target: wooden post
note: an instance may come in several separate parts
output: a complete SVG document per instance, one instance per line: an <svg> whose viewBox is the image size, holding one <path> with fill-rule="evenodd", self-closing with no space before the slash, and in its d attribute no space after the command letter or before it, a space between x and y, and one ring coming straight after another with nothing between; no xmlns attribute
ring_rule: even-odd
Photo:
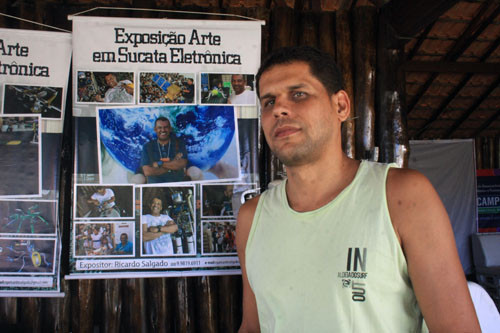
<svg viewBox="0 0 500 333"><path fill-rule="evenodd" d="M219 332L217 318L217 297L216 278L211 276L195 277L196 302L197 308L196 322L197 330L198 332L215 333Z"/></svg>
<svg viewBox="0 0 500 333"><path fill-rule="evenodd" d="M184 333L185 332L195 332L196 330L194 311L193 292L193 282L191 278L181 277L175 279L177 297L175 299L176 304L175 305L176 324L175 331Z"/></svg>
<svg viewBox="0 0 500 333"><path fill-rule="evenodd" d="M306 45L314 47L318 47L318 22L319 17L314 13L309 11L302 14L301 16L300 27L298 35L298 45Z"/></svg>
<svg viewBox="0 0 500 333"><path fill-rule="evenodd" d="M124 286L122 298L122 310L123 308L122 319L123 327L132 332L146 332L146 325L145 305L144 287L145 283L143 278L139 279L124 279L122 282Z"/></svg>
<svg viewBox="0 0 500 333"><path fill-rule="evenodd" d="M103 314L102 326L104 327L103 331L112 333L114 332L118 333L120 331L120 327L122 310L122 280L118 279L107 279L102 281L102 303L103 307L102 316Z"/></svg>
<svg viewBox="0 0 500 333"><path fill-rule="evenodd" d="M219 312L219 328L220 332L236 332L238 329L241 322L241 276L234 276L222 276L218 277L218 286L219 294L218 292Z"/></svg>
<svg viewBox="0 0 500 333"><path fill-rule="evenodd" d="M353 31L354 37L354 65L355 71L354 88L356 105L355 106L355 113L357 118L356 125L356 158L361 159L375 159L374 142L375 129L374 125L375 121L375 101L376 45L376 8L371 6L364 6L354 8L354 27Z"/></svg>
<svg viewBox="0 0 500 333"><path fill-rule="evenodd" d="M50 298L44 299L44 310L43 308L44 315L43 332L52 332L63 333L71 331L70 326L71 311L70 310L71 301L70 294L70 282L63 279L60 281L61 285L61 292L65 292L65 297L57 298Z"/></svg>
<svg viewBox="0 0 500 333"><path fill-rule="evenodd" d="M94 289L96 284L96 280L77 280L79 281L74 281L76 285L74 286L76 290L73 295L71 302L72 302L72 327L74 332L87 333L92 333L94 330L94 316L95 294Z"/></svg>
<svg viewBox="0 0 500 333"><path fill-rule="evenodd" d="M25 331L34 332L42 332L42 316L40 315L42 311L41 298L32 297L30 298L21 298L21 321L22 325L21 326Z"/></svg>
<svg viewBox="0 0 500 333"><path fill-rule="evenodd" d="M18 321L18 298L10 297L5 298L0 298L0 327L10 327L14 328Z"/></svg>
<svg viewBox="0 0 500 333"><path fill-rule="evenodd" d="M296 40L296 25L294 11L290 8L286 6L282 7L276 7L272 10L271 15L271 23L270 51L275 50L281 47L289 46L294 45Z"/></svg>
<svg viewBox="0 0 500 333"><path fill-rule="evenodd" d="M348 157L353 158L355 157L355 128L356 110L355 106L353 82L353 63L351 29L350 12L346 10L340 10L336 12L336 39L337 63L342 73L344 83L344 87L350 98L351 106L351 113L349 119L344 122L342 126L342 146L344 151Z"/></svg>
<svg viewBox="0 0 500 333"><path fill-rule="evenodd" d="M146 287L145 289L145 293L147 301L146 312L146 319L149 331L154 332L168 332L172 330L174 318L171 306L173 302L174 298L169 289L166 278L151 278L145 280Z"/></svg>
<svg viewBox="0 0 500 333"><path fill-rule="evenodd" d="M404 46L398 39L395 33L387 22L386 17L383 12L379 18L377 48L377 72L376 76L377 88L377 111L376 115L377 121L377 143L379 147L379 161L387 163L392 162L396 162L400 167L407 166L409 147L406 127L406 113L404 72L400 68L404 58Z"/></svg>
<svg viewBox="0 0 500 333"><path fill-rule="evenodd" d="M475 140L475 146L476 164L476 169L483 169L482 156L482 148L481 137L476 137Z"/></svg>

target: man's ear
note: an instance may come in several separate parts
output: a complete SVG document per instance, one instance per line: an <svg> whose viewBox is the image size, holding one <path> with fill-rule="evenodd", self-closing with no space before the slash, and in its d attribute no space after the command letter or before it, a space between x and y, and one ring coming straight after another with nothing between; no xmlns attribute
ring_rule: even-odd
<svg viewBox="0 0 500 333"><path fill-rule="evenodd" d="M349 116L350 114L351 106L350 99L346 91L342 90L339 90L338 92L333 95L332 96L332 102L336 103L337 107L337 114L341 122L345 121Z"/></svg>

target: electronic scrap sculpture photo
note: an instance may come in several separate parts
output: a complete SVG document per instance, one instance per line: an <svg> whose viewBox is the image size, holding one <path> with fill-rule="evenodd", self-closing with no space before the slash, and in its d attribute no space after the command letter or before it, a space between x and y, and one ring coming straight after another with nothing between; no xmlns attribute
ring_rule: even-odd
<svg viewBox="0 0 500 333"><path fill-rule="evenodd" d="M7 245L3 244L5 246L0 246L0 258L9 268L4 271L29 272L36 270L49 271L52 267L52 263L47 259L47 255L39 250L30 240L22 240L18 241L16 240L13 245L12 243Z"/></svg>
<svg viewBox="0 0 500 333"><path fill-rule="evenodd" d="M4 227L5 230L12 226L15 228L16 224L17 226L16 233L20 233L24 222L28 222L30 227L29 229L32 234L36 233L35 230L35 226L39 223L44 223L47 227L49 224L46 219L42 217L40 212L36 211L39 205L33 205L27 209L27 212L20 208L15 209L16 213L9 216L9 221Z"/></svg>
<svg viewBox="0 0 500 333"><path fill-rule="evenodd" d="M178 231L173 234L175 242L175 248L176 254L195 254L194 241L194 213L192 200L193 198L193 194L191 188L187 192L186 199L183 198L183 191L174 191L171 196L173 204L168 207L168 215L172 217L178 226Z"/></svg>

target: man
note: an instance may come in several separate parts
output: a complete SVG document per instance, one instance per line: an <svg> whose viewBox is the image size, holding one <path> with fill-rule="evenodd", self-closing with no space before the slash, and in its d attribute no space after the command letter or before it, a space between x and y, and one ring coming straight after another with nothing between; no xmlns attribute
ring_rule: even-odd
<svg viewBox="0 0 500 333"><path fill-rule="evenodd" d="M128 236L125 232L120 235L120 243L116 245L116 246L114 250L114 254L124 255L127 254L132 254L133 250L133 246L131 242L128 241Z"/></svg>
<svg viewBox="0 0 500 333"><path fill-rule="evenodd" d="M246 89L247 81L245 75L237 74L233 74L231 78L231 82L233 91L228 100L228 104L249 105L255 105L256 101L256 96L254 91Z"/></svg>
<svg viewBox="0 0 500 333"><path fill-rule="evenodd" d="M87 202L94 205L96 209L98 209L99 213L101 217L119 217L120 215L116 208L115 197L114 193L112 189L100 186L101 187L97 187L97 191L93 194Z"/></svg>
<svg viewBox="0 0 500 333"><path fill-rule="evenodd" d="M269 147L286 166L288 179L246 203L239 211L236 237L243 278L243 319L240 332L268 331L277 332L419 332L423 327L422 314L431 332L480 332L479 326L456 249L452 230L446 212L437 194L427 179L418 172L365 161L361 162L348 158L341 149L341 123L350 116L350 100L342 86L340 73L330 56L308 47L282 49L264 62L257 76L257 85L261 106L261 123Z"/></svg>
<svg viewBox="0 0 500 333"><path fill-rule="evenodd" d="M141 158L142 171L147 178L147 183L158 183L183 181L185 177L185 169L187 162L187 151L184 142L173 135L170 121L164 117L160 117L155 120L154 130L158 139L149 142L144 145Z"/></svg>
<svg viewBox="0 0 500 333"><path fill-rule="evenodd" d="M177 232L178 226L171 217L165 214L161 214L162 206L162 201L158 198L153 198L150 206L151 214L143 215L142 218L142 235L144 243L144 253L151 255L172 255L174 254L171 234Z"/></svg>
<svg viewBox="0 0 500 333"><path fill-rule="evenodd" d="M194 82L192 78L188 78L187 81L186 85L183 86L182 95L184 99L184 103L193 103L194 99Z"/></svg>
<svg viewBox="0 0 500 333"><path fill-rule="evenodd" d="M104 98L100 95L96 95L95 98L97 102L112 103L133 103L133 95L134 87L133 83L129 80L123 80L118 83L116 76L112 73L108 73L105 77L106 84L109 88L106 92Z"/></svg>

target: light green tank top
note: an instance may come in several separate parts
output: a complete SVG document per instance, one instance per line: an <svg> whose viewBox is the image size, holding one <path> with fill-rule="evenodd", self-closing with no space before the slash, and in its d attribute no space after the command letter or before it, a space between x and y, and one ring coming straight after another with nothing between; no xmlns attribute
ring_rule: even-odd
<svg viewBox="0 0 500 333"><path fill-rule="evenodd" d="M285 190L285 182L263 193L260 198L249 235L246 248L246 265L249 281L256 298L261 330L266 332L421 332L423 324L422 316L409 280L406 261L391 222L386 199L386 176L391 165L362 161L354 179L334 200L314 211L299 213L289 207Z"/></svg>

